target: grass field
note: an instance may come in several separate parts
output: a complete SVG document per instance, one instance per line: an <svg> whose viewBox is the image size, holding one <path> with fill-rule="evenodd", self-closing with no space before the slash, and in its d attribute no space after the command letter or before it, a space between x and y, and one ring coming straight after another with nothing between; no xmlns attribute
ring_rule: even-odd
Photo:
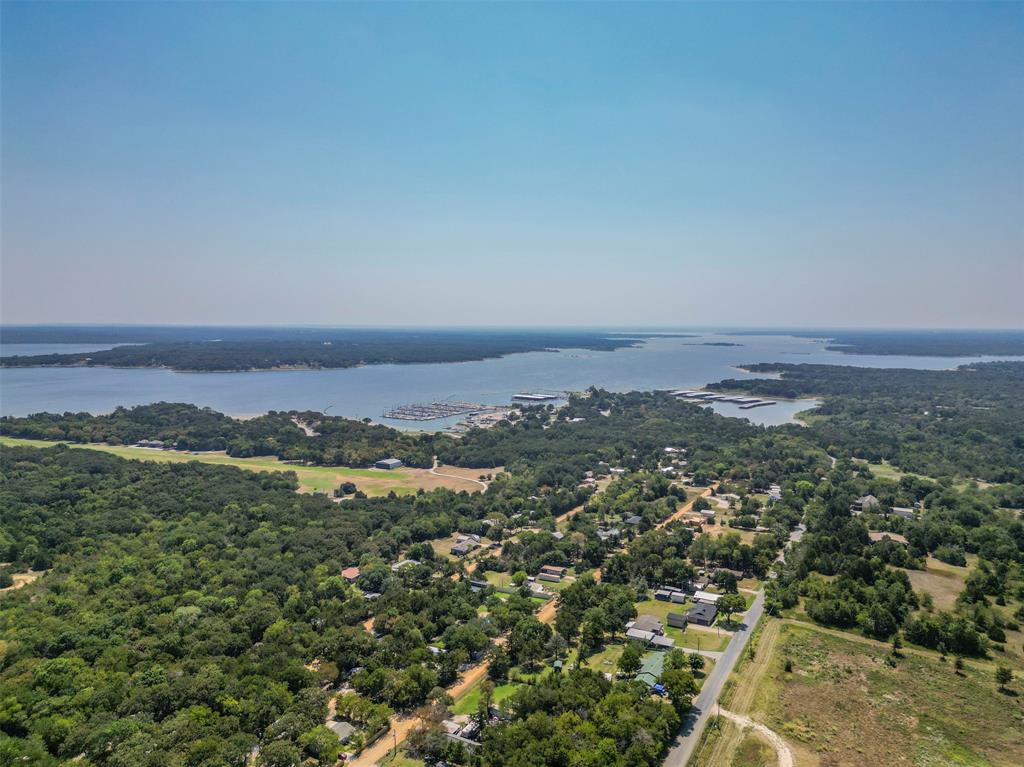
<svg viewBox="0 0 1024 767"><path fill-rule="evenodd" d="M892 668L885 663L885 646L790 624L772 624L778 636L770 643L760 642L756 661L743 669L743 677L724 704L761 722L783 736L795 753L797 765L826 765L833 767L868 765L1024 765L1024 701L1020 695L997 692L990 663L967 662L963 676L955 675L951 662L942 663L935 654L907 652ZM729 758L716 763L739 766L740 749L736 748ZM784 659L791 659L793 671L788 674L784 669ZM757 680L753 685L743 683L748 676Z"/></svg>
<svg viewBox="0 0 1024 767"><path fill-rule="evenodd" d="M463 696L456 701L450 710L456 715L465 714L474 714L478 709L481 693L480 685L483 680L476 684ZM502 684L495 686L492 698L493 705L499 705L510 696L522 685L516 684Z"/></svg>
<svg viewBox="0 0 1024 767"><path fill-rule="evenodd" d="M281 462L275 457L233 458L222 452L200 453L196 454L131 447L96 444L82 445L69 443L69 447L102 451L130 459L165 462L182 462L197 461L208 464L229 465L252 471L291 471L296 473L302 492L331 492L343 482L353 481L360 490L371 496L385 495L392 491L400 495L412 494L421 488L426 490L443 487L474 492L482 489L480 485L469 479L438 476L425 469L406 468L391 471L337 467L301 466ZM60 443L48 441L0 437L0 445L16 445L48 448ZM463 472L467 470L441 466L438 471Z"/></svg>
<svg viewBox="0 0 1024 767"><path fill-rule="evenodd" d="M948 564L931 557L927 557L925 570L915 570L903 569L907 574L915 591L921 593L927 593L931 595L937 608L947 610L953 606L957 597L963 589L965 581L971 567L978 558L974 555L970 556L967 567L960 567Z"/></svg>
<svg viewBox="0 0 1024 767"><path fill-rule="evenodd" d="M617 663L623 652L625 645L621 643L608 643L602 650L586 658L582 665L601 673L608 673L615 674L617 671Z"/></svg>

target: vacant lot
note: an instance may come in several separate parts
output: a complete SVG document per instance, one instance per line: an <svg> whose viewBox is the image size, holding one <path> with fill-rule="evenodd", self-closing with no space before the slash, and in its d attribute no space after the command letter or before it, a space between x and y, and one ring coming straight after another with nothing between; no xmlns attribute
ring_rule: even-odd
<svg viewBox="0 0 1024 767"><path fill-rule="evenodd" d="M963 589L965 580L970 568L947 564L931 557L927 557L925 571L904 569L908 576L915 591L921 593L927 593L931 595L937 608L947 610L953 606L957 597Z"/></svg>
<svg viewBox="0 0 1024 767"><path fill-rule="evenodd" d="M371 496L385 495L392 491L400 495L412 494L421 488L427 490L442 487L473 492L483 490L482 486L473 479L464 478L468 470L440 465L436 471L460 475L456 476L440 476L425 469L405 468L397 470L358 469L342 467L304 466L281 462L276 457L234 458L222 452L190 453L98 444L84 445L75 444L70 447L103 451L128 459L168 462L198 461L204 463L229 465L252 471L292 471L297 474L301 492L331 492L343 482L354 482L360 490ZM0 445L21 445L46 448L60 443L47 441L0 437Z"/></svg>
<svg viewBox="0 0 1024 767"><path fill-rule="evenodd" d="M835 767L870 765L1024 765L1024 702L1020 696L996 691L991 664L968 661L962 677L955 674L951 662L943 663L933 654L907 653L893 668L885 663L886 650L876 644L824 633L812 628L782 623L774 647L763 647L765 669L749 711L742 711L781 734L796 754L797 765L825 765ZM793 669L787 673L783 666L788 657Z"/></svg>

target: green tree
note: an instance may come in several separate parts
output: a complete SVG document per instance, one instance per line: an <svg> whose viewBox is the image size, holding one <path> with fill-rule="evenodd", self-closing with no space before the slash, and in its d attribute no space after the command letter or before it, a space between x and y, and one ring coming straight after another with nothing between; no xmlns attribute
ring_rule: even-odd
<svg viewBox="0 0 1024 767"><path fill-rule="evenodd" d="M627 675L635 674L640 669L642 664L641 657L641 651L639 647L636 643L631 642L625 647L617 665L620 672Z"/></svg>
<svg viewBox="0 0 1024 767"><path fill-rule="evenodd" d="M302 762L302 754L298 747L289 741L278 740L270 743L263 747L257 760L258 767L295 767Z"/></svg>
<svg viewBox="0 0 1024 767"><path fill-rule="evenodd" d="M995 679L1000 691L1004 691L1013 679L1013 672L1008 666L999 665L995 671Z"/></svg>
<svg viewBox="0 0 1024 767"><path fill-rule="evenodd" d="M738 594L727 594L720 597L717 604L719 610L724 616L726 621L731 620L731 616L735 613L744 611L746 607L745 601L742 595Z"/></svg>
<svg viewBox="0 0 1024 767"><path fill-rule="evenodd" d="M692 707L692 697L698 693L698 688L692 674L681 669L673 669L662 673L659 681L664 687L673 707L680 716L685 715Z"/></svg>

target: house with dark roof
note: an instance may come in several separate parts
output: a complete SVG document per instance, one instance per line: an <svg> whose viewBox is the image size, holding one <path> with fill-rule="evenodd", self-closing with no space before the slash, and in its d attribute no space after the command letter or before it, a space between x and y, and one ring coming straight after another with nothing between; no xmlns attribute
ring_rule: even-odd
<svg viewBox="0 0 1024 767"><path fill-rule="evenodd" d="M679 613L668 613L666 618L667 620L667 626L686 630L688 622L686 615Z"/></svg>
<svg viewBox="0 0 1024 767"><path fill-rule="evenodd" d="M663 624L655 615L645 614L639 616L627 626L633 629L646 632L650 632L656 634L664 634L664 629Z"/></svg>
<svg viewBox="0 0 1024 767"><path fill-rule="evenodd" d="M685 618L690 623L706 626L711 626L717 615L717 607L713 604L696 604L687 611Z"/></svg>

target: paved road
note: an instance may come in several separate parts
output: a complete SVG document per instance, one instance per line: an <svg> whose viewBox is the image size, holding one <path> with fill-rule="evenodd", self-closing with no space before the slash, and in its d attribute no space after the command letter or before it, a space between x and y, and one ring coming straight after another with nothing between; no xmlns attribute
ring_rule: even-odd
<svg viewBox="0 0 1024 767"><path fill-rule="evenodd" d="M764 591L759 591L744 618L744 622L734 636L711 672L694 702L694 707L686 719L664 762L664 767L685 767L690 760L715 707L724 685L741 655L752 632L756 627L764 612ZM794 544L799 542L807 527L801 522L790 534L789 539L776 560L784 562L786 553Z"/></svg>
<svg viewBox="0 0 1024 767"><path fill-rule="evenodd" d="M665 767L685 767L691 758L717 702L725 683L742 654L752 632L762 617L764 610L764 595L763 591L756 596L741 625L704 683L700 693L694 701L694 707L684 721L681 729L664 762Z"/></svg>

